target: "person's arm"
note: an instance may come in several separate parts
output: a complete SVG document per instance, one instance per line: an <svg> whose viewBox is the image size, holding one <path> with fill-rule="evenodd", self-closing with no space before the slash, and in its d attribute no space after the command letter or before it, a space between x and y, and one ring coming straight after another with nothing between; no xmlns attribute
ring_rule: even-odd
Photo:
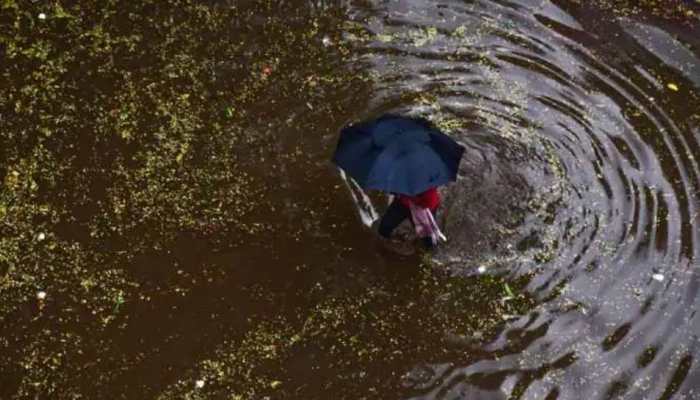
<svg viewBox="0 0 700 400"><path fill-rule="evenodd" d="M436 188L432 188L418 195L413 197L412 200L415 204L423 208L436 209L440 202L439 194Z"/></svg>

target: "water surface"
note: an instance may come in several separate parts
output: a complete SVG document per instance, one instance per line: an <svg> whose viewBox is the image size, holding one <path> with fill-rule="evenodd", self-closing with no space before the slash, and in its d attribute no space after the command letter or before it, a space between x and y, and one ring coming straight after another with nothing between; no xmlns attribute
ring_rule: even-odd
<svg viewBox="0 0 700 400"><path fill-rule="evenodd" d="M653 12L561 1L415 1L331 3L193 2L175 8L149 2L55 5L6 2L2 9L4 70L2 77L2 218L0 398L394 399L693 399L700 395L698 357L698 215L700 179L700 45L697 13ZM364 224L353 196L329 161L342 126L387 112L426 116L467 148L458 181L444 189L439 221L450 240L435 254L400 257L382 250ZM373 192L370 201L381 212L387 199Z"/></svg>

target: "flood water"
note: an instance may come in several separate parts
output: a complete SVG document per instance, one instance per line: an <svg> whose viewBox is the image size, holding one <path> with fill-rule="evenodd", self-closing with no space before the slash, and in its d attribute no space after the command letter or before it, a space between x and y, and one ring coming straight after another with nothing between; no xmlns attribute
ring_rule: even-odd
<svg viewBox="0 0 700 400"><path fill-rule="evenodd" d="M234 51L208 59L222 38L184 27L172 42L155 28L128 27L147 37L141 57L112 59L113 74L98 72L92 85L70 75L72 98L47 100L79 105L78 110L137 108L146 116L131 128L136 141L80 138L75 147L52 137L43 160L63 160L67 172L45 185L55 188L30 199L60 212L36 221L56 247L12 247L42 257L61 251L50 271L3 267L5 297L18 303L2 313L0 398L214 399L700 399L700 321L696 314L700 304L700 12L676 15L556 0L358 1L341 4L265 5L200 3L202 15L221 7L241 7L240 19L206 28L242 45ZM449 240L435 253L402 257L383 250L364 223L371 218L330 162L342 126L389 112L425 116L466 147L458 181L440 190L444 198L437 218ZM176 115L202 109L202 120L167 119L157 104L140 109L141 96L151 96L149 78L175 74L161 90L192 93L164 105ZM205 84L188 86L184 77L206 63ZM8 176L22 161L6 150L1 173ZM187 57L196 61L179 69L157 57ZM23 66L9 67L4 82L19 82ZM4 127L27 133L33 116ZM369 202L381 213L387 198L369 192ZM96 116L75 128L90 133L100 123ZM160 9L148 18L176 18L179 13ZM35 243L34 236L7 229L7 234ZM129 90L120 85L122 74L138 83ZM3 141L25 149L35 145L14 139ZM35 291L49 293L37 311ZM163 157L154 176L142 172ZM168 133L183 126L186 133L171 140ZM185 47L191 38L213 44ZM147 40L166 42L162 49ZM29 254L23 264L36 265Z"/></svg>
<svg viewBox="0 0 700 400"><path fill-rule="evenodd" d="M448 127L468 148L460 179L448 204L447 234L453 238L442 256L452 270L474 270L473 257L490 258L482 253L499 253L498 271L511 276L528 276L527 291L537 300L533 309L504 325L496 338L482 346L489 356L467 362L440 359L419 367L429 375L406 398L469 398L478 390L477 398L580 399L642 398L649 399L700 397L697 362L698 348L698 218L700 127L698 123L700 74L698 30L629 17L610 18L592 10L548 2L386 2L356 14L374 37L367 41L362 58L377 76L371 106L380 109L400 108L427 114ZM520 220L508 227L512 233L498 243L475 248L465 241L479 241L496 217L487 209L523 207ZM396 100L407 93L416 93L419 99Z"/></svg>

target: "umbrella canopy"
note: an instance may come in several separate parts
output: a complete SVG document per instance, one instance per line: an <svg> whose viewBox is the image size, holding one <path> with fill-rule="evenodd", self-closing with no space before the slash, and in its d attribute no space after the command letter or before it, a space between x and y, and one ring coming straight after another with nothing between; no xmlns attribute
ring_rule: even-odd
<svg viewBox="0 0 700 400"><path fill-rule="evenodd" d="M363 188L410 195L416 195L428 189L456 180L457 171L464 148L424 119L390 115L386 115L377 119L350 126L343 129L333 158L334 162L356 180Z"/></svg>

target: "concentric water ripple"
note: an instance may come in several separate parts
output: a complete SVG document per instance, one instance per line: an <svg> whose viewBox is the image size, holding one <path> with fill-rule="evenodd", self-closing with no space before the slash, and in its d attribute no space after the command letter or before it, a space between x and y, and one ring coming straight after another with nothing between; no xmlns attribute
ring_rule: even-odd
<svg viewBox="0 0 700 400"><path fill-rule="evenodd" d="M467 364L456 361L416 366L414 372L427 378L413 386L413 398L634 399L700 398L698 355L698 290L700 167L696 158L700 153L700 58L697 40L630 18L609 18L582 7L543 1L506 1L442 2L417 1L377 2L368 8L357 5L345 39L357 42L361 50L358 62L368 64L374 74L375 94L370 106L377 114L388 110L426 115L468 147L459 182L447 191L444 223L451 241L440 261L456 273L472 273L477 265L489 265L493 272L531 277L529 288L541 303L534 311L509 322L497 339L487 345L487 355Z"/></svg>

